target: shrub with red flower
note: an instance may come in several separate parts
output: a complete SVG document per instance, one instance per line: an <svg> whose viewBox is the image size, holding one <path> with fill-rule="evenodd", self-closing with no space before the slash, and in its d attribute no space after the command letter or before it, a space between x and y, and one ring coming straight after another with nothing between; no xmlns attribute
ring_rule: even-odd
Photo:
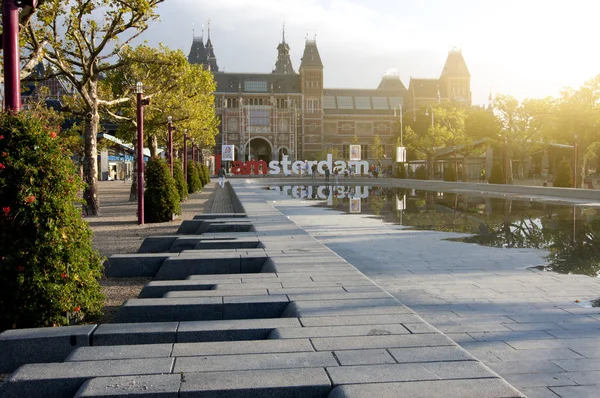
<svg viewBox="0 0 600 398"><path fill-rule="evenodd" d="M25 202L29 204L33 203L35 200L35 196L33 195L31 195L25 198Z"/></svg>
<svg viewBox="0 0 600 398"><path fill-rule="evenodd" d="M55 138L57 137L57 133L55 132L51 132L50 135L50 137L54 139Z"/></svg>
<svg viewBox="0 0 600 398"><path fill-rule="evenodd" d="M3 207L2 209L4 214L6 215L10 214L10 209L11 211L10 207L6 206L8 207Z"/></svg>

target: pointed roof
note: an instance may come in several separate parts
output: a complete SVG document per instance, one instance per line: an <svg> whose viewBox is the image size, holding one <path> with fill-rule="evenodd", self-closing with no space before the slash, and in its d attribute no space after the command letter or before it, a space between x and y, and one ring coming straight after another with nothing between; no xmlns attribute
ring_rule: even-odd
<svg viewBox="0 0 600 398"><path fill-rule="evenodd" d="M301 63L300 68L307 67L318 67L323 68L323 66L319 52L316 44L316 40L308 40L307 38L305 45L304 53L301 59Z"/></svg>
<svg viewBox="0 0 600 398"><path fill-rule="evenodd" d="M278 52L278 56L273 73L295 74L291 61L290 55L289 53L290 49L289 45L285 42L285 26L284 24L282 37L282 41L277 48Z"/></svg>
<svg viewBox="0 0 600 398"><path fill-rule="evenodd" d="M399 76L391 74L384 74L380 83L378 87L379 90L396 90L407 91Z"/></svg>
<svg viewBox="0 0 600 398"><path fill-rule="evenodd" d="M218 72L219 70L217 63L216 57L214 53L213 47L210 36L210 19L208 22L208 32L207 41L205 47L207 57L207 61L209 69L213 72Z"/></svg>
<svg viewBox="0 0 600 398"><path fill-rule="evenodd" d="M457 49L453 49L449 51L447 59L441 74L441 78L447 75L461 76L465 76L470 77L470 74L463 56L461 50Z"/></svg>
<svg viewBox="0 0 600 398"><path fill-rule="evenodd" d="M198 37L199 36L194 36L193 41L190 52L188 57L188 61L192 64L202 64L206 65L208 62L208 58L206 50L204 44L202 36Z"/></svg>
<svg viewBox="0 0 600 398"><path fill-rule="evenodd" d="M439 95L439 79L419 79L411 77L409 84L409 91L413 94L414 98L420 98L437 99Z"/></svg>

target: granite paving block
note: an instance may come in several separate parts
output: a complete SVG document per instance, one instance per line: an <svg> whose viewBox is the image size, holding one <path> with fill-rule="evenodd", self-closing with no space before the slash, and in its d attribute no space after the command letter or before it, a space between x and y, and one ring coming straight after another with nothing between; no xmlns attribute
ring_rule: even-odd
<svg viewBox="0 0 600 398"><path fill-rule="evenodd" d="M89 325L39 328L17 329L6 330L0 334L0 373L10 373L22 365L30 363L58 362L63 360L76 348L90 345L90 338L97 325Z"/></svg>
<svg viewBox="0 0 600 398"><path fill-rule="evenodd" d="M583 359L584 357L571 349L541 349L539 350L505 350L494 353L497 357L504 361L538 360L570 359Z"/></svg>
<svg viewBox="0 0 600 398"><path fill-rule="evenodd" d="M443 346L439 347L418 347L414 348L410 347L402 348L389 348L390 353L398 363L428 362L461 361L475 360L477 359L459 346Z"/></svg>
<svg viewBox="0 0 600 398"><path fill-rule="evenodd" d="M146 344L142 345L123 345L109 346L87 347L82 347L75 350L64 360L68 362L81 361L95 361L102 360L125 359L148 358L155 358L170 357L173 348L173 344Z"/></svg>
<svg viewBox="0 0 600 398"><path fill-rule="evenodd" d="M282 284L284 288L296 288L317 287L321 287L344 286L342 287L351 286L368 286L374 283L367 279L363 279L361 280L335 281L323 282L305 282L297 281L299 282L291 281L286 281Z"/></svg>
<svg viewBox="0 0 600 398"><path fill-rule="evenodd" d="M398 301L394 299L351 299L347 300L333 300L311 301L293 301L290 305L283 316L300 317L323 316L364 315L391 314L395 314L404 312L403 308L398 305Z"/></svg>
<svg viewBox="0 0 600 398"><path fill-rule="evenodd" d="M115 254L108 257L108 261L105 264L105 268L104 272L105 276L110 277L122 278L123 277L154 277L163 263L172 254L158 253L141 253L139 254Z"/></svg>
<svg viewBox="0 0 600 398"><path fill-rule="evenodd" d="M94 332L92 336L93 346L127 345L173 343L177 342L177 334L178 322L152 322L148 323L126 323L104 324L100 325Z"/></svg>
<svg viewBox="0 0 600 398"><path fill-rule="evenodd" d="M600 378L600 371L581 371L577 372L562 373L571 380L578 384L583 385L597 385Z"/></svg>
<svg viewBox="0 0 600 398"><path fill-rule="evenodd" d="M598 398L598 386L596 385L594 386L575 386L553 387L548 388L555 393L560 397L567 398Z"/></svg>
<svg viewBox="0 0 600 398"><path fill-rule="evenodd" d="M240 238L238 239L216 240L202 240L198 242L194 245L193 249L198 250L209 250L216 249L220 250L229 249L252 248L264 248L263 243L257 238Z"/></svg>
<svg viewBox="0 0 600 398"><path fill-rule="evenodd" d="M384 314L380 315L369 315L347 316L314 317L303 317L299 319L304 327L316 326L332 326L355 325L385 324L400 323L424 322L421 318L408 310L409 312L405 313L388 315Z"/></svg>
<svg viewBox="0 0 600 398"><path fill-rule="evenodd" d="M600 370L600 359L568 359L564 360L552 360L553 363L559 366L563 369L570 372L589 371L595 371Z"/></svg>
<svg viewBox="0 0 600 398"><path fill-rule="evenodd" d="M579 384L572 380L570 373L564 372L562 373L550 373L528 374L513 374L505 375L504 379L512 385L519 389L523 387L537 387L560 386L576 385Z"/></svg>
<svg viewBox="0 0 600 398"><path fill-rule="evenodd" d="M293 352L313 352L314 350L308 339L291 339L287 340L239 341L215 342L187 343L177 343L173 348L172 356L176 357L193 356L223 355L244 354L278 353Z"/></svg>
<svg viewBox="0 0 600 398"><path fill-rule="evenodd" d="M404 325L411 333L416 334L436 333L440 333L441 332L434 327L429 324L422 321L423 322L408 323L404 323Z"/></svg>
<svg viewBox="0 0 600 398"><path fill-rule="evenodd" d="M496 398L500 397L505 398L524 398L525 396L520 393L503 380L499 379L477 379L473 380L446 380L416 381L405 383L386 383L345 385L334 388L326 398L362 398L366 397L389 398L407 397L414 398Z"/></svg>
<svg viewBox="0 0 600 398"><path fill-rule="evenodd" d="M270 339L308 338L319 337L348 336L369 336L386 335L409 334L408 330L400 324L378 324L373 325L339 326L309 327L297 328L278 328L272 331L269 336Z"/></svg>
<svg viewBox="0 0 600 398"><path fill-rule="evenodd" d="M278 327L301 327L299 321L295 318L273 318L269 319L234 320L214 321L186 322L181 322L177 334L178 342L203 342L226 341L253 340L261 340L266 339L269 333L274 329Z"/></svg>
<svg viewBox="0 0 600 398"><path fill-rule="evenodd" d="M325 397L332 387L324 369L320 368L300 369L268 370L202 373L183 373L180 394L180 398L210 398L214 397L227 398L268 398L277 397L300 398L310 398Z"/></svg>
<svg viewBox="0 0 600 398"><path fill-rule="evenodd" d="M518 387L519 391L527 396L527 398L557 398L560 397L553 392L547 387Z"/></svg>
<svg viewBox="0 0 600 398"><path fill-rule="evenodd" d="M368 292L348 293L344 291L344 293L321 294L317 293L309 294L287 294L291 301L312 301L335 300L360 299L371 299L390 298L390 295L382 291L376 292Z"/></svg>
<svg viewBox="0 0 600 398"><path fill-rule="evenodd" d="M331 367L339 366L331 352L288 352L286 353L250 354L234 355L203 356L185 357L177 357L175 363L173 372L209 372L220 371L277 369L298 368Z"/></svg>
<svg viewBox="0 0 600 398"><path fill-rule="evenodd" d="M508 341L531 340L550 339L554 339L554 336L547 334L550 332L542 331L509 331L505 332L501 331L497 332L492 331L487 333L471 332L467 333L474 339L480 341Z"/></svg>
<svg viewBox="0 0 600 398"><path fill-rule="evenodd" d="M369 349L367 350L344 350L334 351L334 354L342 366L357 365L386 364L397 363L387 350L383 349Z"/></svg>
<svg viewBox="0 0 600 398"><path fill-rule="evenodd" d="M559 373L564 372L564 369L549 361L541 360L539 361L516 361L498 362L488 363L491 369L500 374L504 375L528 373Z"/></svg>
<svg viewBox="0 0 600 398"><path fill-rule="evenodd" d="M355 349L384 348L415 347L450 346L457 346L449 337L439 334L410 334L408 335L362 336L340 337L331 337L315 338L311 339L316 350L319 351L326 351Z"/></svg>
<svg viewBox="0 0 600 398"><path fill-rule="evenodd" d="M168 252L172 245L179 237L171 235L167 235L165 236L154 236L146 237L143 241L137 252L138 253L161 253Z"/></svg>
<svg viewBox="0 0 600 398"><path fill-rule="evenodd" d="M24 365L15 371L0 387L0 395L4 398L60 398L73 396L84 382L91 378L105 376L117 376L170 373L172 369L174 358L151 358L147 359L138 359L99 361L72 362Z"/></svg>
<svg viewBox="0 0 600 398"><path fill-rule="evenodd" d="M163 322L182 321L205 320L217 320L222 319L222 310L223 312L222 298L218 297L206 297L202 298L171 298L167 299L163 298L133 299L127 300L119 309L115 314L112 321L116 323L147 322Z"/></svg>
<svg viewBox="0 0 600 398"><path fill-rule="evenodd" d="M278 289L282 287L282 283L276 282L276 279L270 279L266 279L264 282L258 281L247 282L242 284L242 286L235 284L229 283L216 285L214 289L217 290L236 290L241 288L250 289Z"/></svg>
<svg viewBox="0 0 600 398"><path fill-rule="evenodd" d="M129 376L113 377L103 377L90 379L84 383L76 393L74 398L124 397L131 396L138 398L178 398L178 395L181 383L181 375L177 374L162 374L158 375Z"/></svg>
<svg viewBox="0 0 600 398"><path fill-rule="evenodd" d="M196 215L192 218L195 220L206 220L215 219L242 218L247 218L247 217L246 213L206 213L204 214Z"/></svg>
<svg viewBox="0 0 600 398"><path fill-rule="evenodd" d="M362 365L352 366L330 367L326 369L332 381L333 385L348 384L373 383L428 380L434 380L439 379L435 374L427 370L419 364L381 364L379 365Z"/></svg>
<svg viewBox="0 0 600 398"><path fill-rule="evenodd" d="M336 287L326 287L304 288L276 288L268 289L269 294L285 294L297 296L303 295L322 294L342 294L347 293L342 286L338 286Z"/></svg>
<svg viewBox="0 0 600 398"><path fill-rule="evenodd" d="M420 365L437 376L441 379L473 379L480 378L499 377L480 362L476 361L459 361L457 362L433 362L421 363Z"/></svg>

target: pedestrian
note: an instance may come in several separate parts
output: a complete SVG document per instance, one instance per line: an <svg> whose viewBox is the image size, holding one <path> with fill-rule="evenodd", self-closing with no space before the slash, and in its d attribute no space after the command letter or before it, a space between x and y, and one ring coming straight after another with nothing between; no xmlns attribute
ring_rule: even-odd
<svg viewBox="0 0 600 398"><path fill-rule="evenodd" d="M312 179L315 179L317 172L317 165L315 164L313 164L311 170L312 175Z"/></svg>
<svg viewBox="0 0 600 398"><path fill-rule="evenodd" d="M220 187L224 188L225 179L226 173L223 165L222 164L218 173Z"/></svg>
<svg viewBox="0 0 600 398"><path fill-rule="evenodd" d="M482 168L480 174L480 180L481 182L485 182L486 172L485 168Z"/></svg>
<svg viewBox="0 0 600 398"><path fill-rule="evenodd" d="M338 185L339 183L338 179L339 175L339 171L337 167L335 168L334 168L335 184Z"/></svg>
<svg viewBox="0 0 600 398"><path fill-rule="evenodd" d="M324 167L325 181L327 183L329 183L330 179L330 171L328 167L326 166Z"/></svg>
<svg viewBox="0 0 600 398"><path fill-rule="evenodd" d="M302 174L304 170L308 176L308 161L306 160L304 160L303 165L302 163L300 174L300 178L302 178Z"/></svg>

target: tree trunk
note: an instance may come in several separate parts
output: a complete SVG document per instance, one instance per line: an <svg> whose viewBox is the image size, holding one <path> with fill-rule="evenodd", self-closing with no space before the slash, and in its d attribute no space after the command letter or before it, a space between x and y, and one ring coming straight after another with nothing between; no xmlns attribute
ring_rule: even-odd
<svg viewBox="0 0 600 398"><path fill-rule="evenodd" d="M97 137L99 118L98 108L96 107L85 117L84 148L84 178L86 185L83 195L84 200L83 211L84 216L97 216L99 211L99 200L97 192L98 178L97 145Z"/></svg>
<svg viewBox="0 0 600 398"><path fill-rule="evenodd" d="M152 135L150 141L150 154L152 158L153 158L158 156L158 144L156 135Z"/></svg>

